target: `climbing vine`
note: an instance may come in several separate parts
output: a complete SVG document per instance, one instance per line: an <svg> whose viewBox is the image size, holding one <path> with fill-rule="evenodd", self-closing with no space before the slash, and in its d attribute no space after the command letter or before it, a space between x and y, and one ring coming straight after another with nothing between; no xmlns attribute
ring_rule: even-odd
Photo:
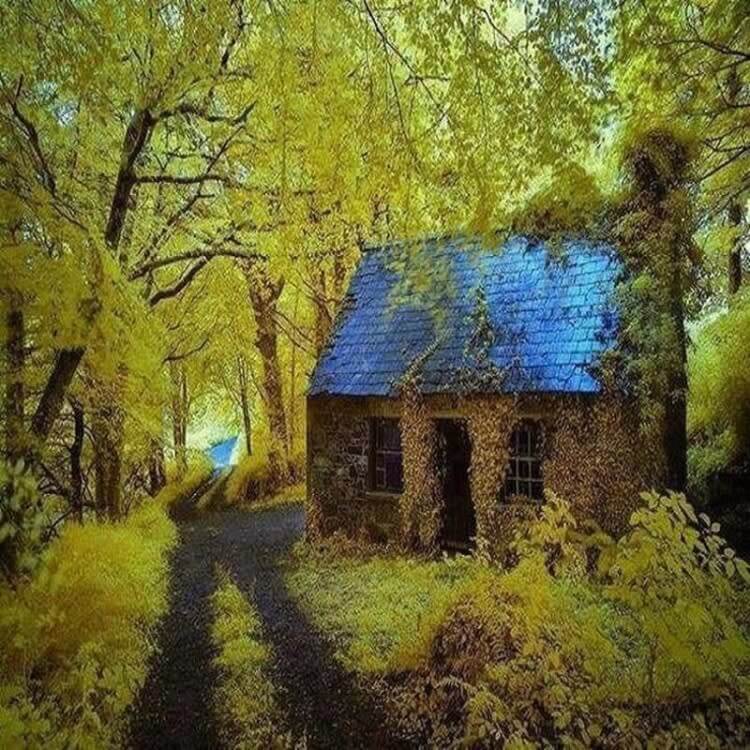
<svg viewBox="0 0 750 750"><path fill-rule="evenodd" d="M402 387L402 408L401 431L404 480L404 489L400 501L401 529L402 543L407 549L429 552L435 551L441 529L442 501L437 472L437 430L435 421L431 418L423 397L413 383Z"/></svg>
<svg viewBox="0 0 750 750"><path fill-rule="evenodd" d="M509 457L509 439L518 416L518 398L514 396L500 396L491 398L466 399L464 404L467 416L468 428L472 449L471 455L470 478L471 495L475 510L477 526L477 550L481 556L490 556L493 550L493 541L503 537L503 519L499 511L500 489L503 485Z"/></svg>

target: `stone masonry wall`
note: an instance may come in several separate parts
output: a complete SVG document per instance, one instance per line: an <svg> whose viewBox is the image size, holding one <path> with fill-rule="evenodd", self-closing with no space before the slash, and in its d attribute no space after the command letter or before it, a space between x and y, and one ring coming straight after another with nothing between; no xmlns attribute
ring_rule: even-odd
<svg viewBox="0 0 750 750"><path fill-rule="evenodd" d="M314 504L320 516L320 532L327 535L339 529L352 536L363 536L369 540L383 541L398 534L398 495L369 492L368 487L370 437L369 408L358 410L347 407L344 399L309 399L308 404L308 500Z"/></svg>
<svg viewBox="0 0 750 750"><path fill-rule="evenodd" d="M607 531L617 534L626 529L628 517L637 504L639 491L658 484L659 469L654 456L645 455L638 434L634 411L619 400L606 397L581 397L540 396L521 399L517 408L508 414L503 430L509 437L516 421L526 418L539 419L544 437L544 454L542 471L546 489L569 501L581 517L594 518ZM314 397L308 400L308 527L325 535L340 529L349 535L379 541L400 537L399 495L372 492L368 490L370 418L377 416L401 417L402 403L395 399ZM493 517L484 526L493 538L484 540L490 550L502 548L512 537L516 522L533 514L536 504L526 502L509 504L502 501L500 491L504 481L504 468L498 481L498 500ZM430 397L425 404L430 417L472 418L477 409L449 397ZM491 398L484 397L481 411L494 412ZM497 459L504 464L508 457L500 454Z"/></svg>

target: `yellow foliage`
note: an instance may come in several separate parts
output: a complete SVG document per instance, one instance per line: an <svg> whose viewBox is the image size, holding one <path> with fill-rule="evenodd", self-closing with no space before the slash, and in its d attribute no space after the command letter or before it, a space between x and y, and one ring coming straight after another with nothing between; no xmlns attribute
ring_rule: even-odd
<svg viewBox="0 0 750 750"><path fill-rule="evenodd" d="M2 655L5 684L3 713L6 713L4 747L20 742L33 745L113 744L119 730L117 723L144 679L150 649L147 633L166 608L167 552L177 539L175 529L161 506L150 503L123 525L70 526L53 546L45 568L29 585L14 593L4 591L0 627L7 639ZM33 705L31 696L40 690L45 697L40 704ZM29 679L31 673L43 674L42 679Z"/></svg>
<svg viewBox="0 0 750 750"><path fill-rule="evenodd" d="M154 501L147 502L124 522L65 526L59 538L51 544L36 575L17 589L0 588L0 747L112 747L120 745L124 714L145 679L149 657L154 652L153 629L167 607L168 553L177 541L177 529L167 515L167 506L178 496L195 488L205 477L205 472L195 471L181 484L168 485Z"/></svg>
<svg viewBox="0 0 750 750"><path fill-rule="evenodd" d="M747 625L749 567L719 538L717 525L696 516L682 495L660 496L651 492L631 519L631 532L616 542L587 521L577 521L566 501L550 496L539 518L515 544L518 563L509 570L463 557L434 563L395 557L327 559L304 558L288 575L288 585L318 626L333 633L344 665L362 673L385 678L385 697L403 728L429 746L534 747L552 744L580 747L644 746L650 741L687 747L745 746L750 736L750 636Z"/></svg>
<svg viewBox="0 0 750 750"><path fill-rule="evenodd" d="M689 396L688 429L695 443L690 455L694 481L700 481L711 472L724 467L738 458L750 456L750 369L747 365L750 357L750 293L744 291L735 299L731 308L705 327L697 334L689 362L690 391Z"/></svg>
<svg viewBox="0 0 750 750"><path fill-rule="evenodd" d="M213 622L211 634L217 653L214 664L219 674L219 683L214 697L221 737L227 747L249 750L273 747L282 748L291 746L290 738L277 732L279 716L275 690L267 675L272 652L263 639L262 623L253 605L242 593L225 570L219 569L217 573L218 587L212 596Z"/></svg>
<svg viewBox="0 0 750 750"><path fill-rule="evenodd" d="M255 452L249 456L245 455L233 469L228 479L226 489L226 499L228 504L236 504L244 502L249 499L253 499L257 499L262 490L269 481L270 475L267 452ZM250 494L255 496L250 498Z"/></svg>

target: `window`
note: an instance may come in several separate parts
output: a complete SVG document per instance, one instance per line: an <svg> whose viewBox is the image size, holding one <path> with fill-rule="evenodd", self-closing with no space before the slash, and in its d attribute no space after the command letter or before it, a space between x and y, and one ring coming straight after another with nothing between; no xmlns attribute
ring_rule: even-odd
<svg viewBox="0 0 750 750"><path fill-rule="evenodd" d="M535 422L522 422L513 430L510 446L510 458L505 481L505 495L507 499L513 495L524 496L530 500L543 501L542 458L542 436L539 424Z"/></svg>
<svg viewBox="0 0 750 750"><path fill-rule="evenodd" d="M399 423L397 419L376 418L371 421L371 490L399 493L403 490L402 450Z"/></svg>

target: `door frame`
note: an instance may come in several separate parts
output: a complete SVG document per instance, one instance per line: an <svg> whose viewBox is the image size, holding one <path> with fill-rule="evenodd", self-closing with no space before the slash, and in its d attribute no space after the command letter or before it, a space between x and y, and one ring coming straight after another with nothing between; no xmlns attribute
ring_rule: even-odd
<svg viewBox="0 0 750 750"><path fill-rule="evenodd" d="M437 449L439 482L441 497L441 522L440 544L445 549L460 551L469 551L475 546L476 534L476 513L471 492L470 472L472 447L466 418L458 416L443 417L435 417L438 444ZM461 431L461 439L464 445L463 460L455 461L451 464L448 456L444 429L449 424ZM449 497L447 484L452 480L451 474L456 468L456 463L466 475L459 482L465 490L464 494ZM457 514L452 520L448 520L451 513ZM460 530L460 535L452 536L456 530ZM451 533L451 539L446 532Z"/></svg>

